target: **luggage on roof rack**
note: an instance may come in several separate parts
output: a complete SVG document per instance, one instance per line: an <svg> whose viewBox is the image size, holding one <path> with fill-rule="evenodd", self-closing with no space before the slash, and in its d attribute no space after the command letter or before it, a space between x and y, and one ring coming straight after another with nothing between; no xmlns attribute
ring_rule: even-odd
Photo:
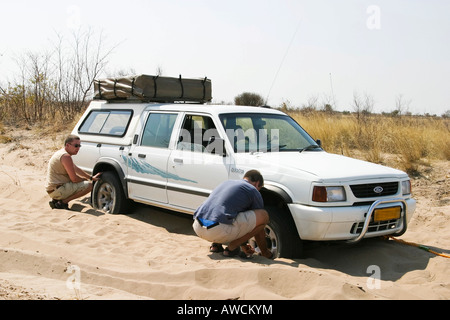
<svg viewBox="0 0 450 320"><path fill-rule="evenodd" d="M189 102L204 103L212 100L212 87L211 80L206 78L202 79L194 79L182 78L180 74L179 78L147 75L138 75L116 78L109 78L98 80L94 80L94 99L111 101L120 100L135 100L149 102Z"/></svg>

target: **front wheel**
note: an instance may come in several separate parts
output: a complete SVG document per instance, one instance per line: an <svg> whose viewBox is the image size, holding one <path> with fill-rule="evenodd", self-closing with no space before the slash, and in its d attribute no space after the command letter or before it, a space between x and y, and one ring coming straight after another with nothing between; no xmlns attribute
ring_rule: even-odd
<svg viewBox="0 0 450 320"><path fill-rule="evenodd" d="M127 200L123 191L123 189L118 178L116 174L108 171L101 174L100 178L94 185L92 193L92 203L94 208L102 211L108 213L115 214L124 213L127 209Z"/></svg>
<svg viewBox="0 0 450 320"><path fill-rule="evenodd" d="M269 250L271 250L275 258L301 258L303 247L302 241L299 236L294 222L287 210L282 210L275 207L265 207L269 214L270 220L269 224L265 227L266 239ZM258 252L259 250L253 237L249 242Z"/></svg>

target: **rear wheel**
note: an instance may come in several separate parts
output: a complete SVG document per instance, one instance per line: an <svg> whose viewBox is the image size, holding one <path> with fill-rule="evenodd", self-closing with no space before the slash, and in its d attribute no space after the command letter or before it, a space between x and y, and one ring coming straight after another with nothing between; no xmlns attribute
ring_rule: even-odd
<svg viewBox="0 0 450 320"><path fill-rule="evenodd" d="M116 174L112 172L108 171L103 173L100 178L95 184L92 193L92 203L94 208L105 212L113 214L126 213L128 207L127 205L128 201L126 198L119 180Z"/></svg>

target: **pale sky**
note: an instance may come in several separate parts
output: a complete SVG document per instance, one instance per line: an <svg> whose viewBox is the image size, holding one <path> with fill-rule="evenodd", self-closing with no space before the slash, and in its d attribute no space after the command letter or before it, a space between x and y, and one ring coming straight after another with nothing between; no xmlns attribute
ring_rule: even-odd
<svg viewBox="0 0 450 320"><path fill-rule="evenodd" d="M372 96L375 103L374 112L394 111L396 97L402 95L405 102L409 101L409 112L441 115L450 109L450 0L444 0L266 0L159 0L59 1L45 0L36 1L17 0L0 2L0 84L15 76L16 64L13 58L28 51L42 52L51 47L51 41L55 41L57 33L69 37L74 29L91 27L97 33L103 32L109 45L119 44L109 58L108 72L133 69L139 74L155 74L159 66L165 76L204 77L212 78L214 102L232 102L235 96L243 92L255 92L268 99L268 104L277 107L287 100L292 106L300 107L313 97L335 96L332 103L338 111L352 110L353 93Z"/></svg>

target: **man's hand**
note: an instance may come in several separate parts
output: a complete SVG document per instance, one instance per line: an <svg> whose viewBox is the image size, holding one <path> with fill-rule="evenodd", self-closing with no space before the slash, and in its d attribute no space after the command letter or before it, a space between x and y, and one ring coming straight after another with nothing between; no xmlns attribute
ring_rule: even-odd
<svg viewBox="0 0 450 320"><path fill-rule="evenodd" d="M98 181L99 180L101 175L102 175L102 172L97 173L95 176L92 176L92 181Z"/></svg>

